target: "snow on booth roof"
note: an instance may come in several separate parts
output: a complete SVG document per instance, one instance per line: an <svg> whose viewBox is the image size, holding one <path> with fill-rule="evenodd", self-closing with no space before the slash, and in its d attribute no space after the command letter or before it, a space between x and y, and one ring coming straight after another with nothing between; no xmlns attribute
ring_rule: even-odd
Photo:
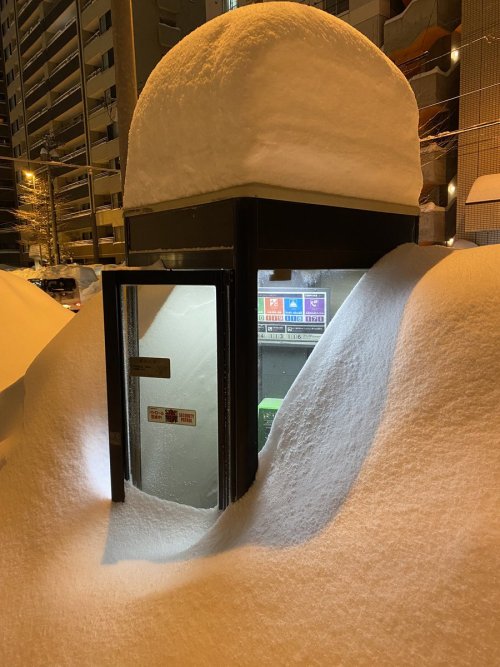
<svg viewBox="0 0 500 667"><path fill-rule="evenodd" d="M127 174L125 186L125 207L129 209L226 191L243 186L245 194L289 193L290 198L308 201L319 195L332 204L391 211L385 203L416 207L422 183L417 129L418 112L414 94L401 72L376 46L351 26L324 11L297 3L273 2L246 6L224 14L198 28L167 53L152 72L137 103L130 130Z"/></svg>

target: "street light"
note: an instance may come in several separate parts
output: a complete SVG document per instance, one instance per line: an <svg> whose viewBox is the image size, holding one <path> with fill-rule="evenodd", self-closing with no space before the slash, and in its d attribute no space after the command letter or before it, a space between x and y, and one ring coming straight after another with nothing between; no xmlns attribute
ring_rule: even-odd
<svg viewBox="0 0 500 667"><path fill-rule="evenodd" d="M36 177L35 173L29 170L23 170L23 175L26 180L31 183L32 188L34 193L36 193ZM42 262L43 258L42 249L42 245L39 241L38 247L39 255L39 261ZM35 210L35 206L32 202L31 207L33 214ZM48 252L50 253L50 248L48 248Z"/></svg>
<svg viewBox="0 0 500 667"><path fill-rule="evenodd" d="M49 164L47 164L47 175L51 221L51 232L53 240L54 256L55 264L60 264L60 253L59 248L57 226L54 196L54 189L51 168ZM41 159L47 162L59 159L59 154L56 149L57 143L53 134L49 133L44 136L42 147L40 150L40 155Z"/></svg>

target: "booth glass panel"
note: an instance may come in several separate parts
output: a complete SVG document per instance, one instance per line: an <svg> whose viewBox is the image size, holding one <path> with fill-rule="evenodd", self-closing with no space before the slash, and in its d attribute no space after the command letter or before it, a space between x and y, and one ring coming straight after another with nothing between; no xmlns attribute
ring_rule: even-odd
<svg viewBox="0 0 500 667"><path fill-rule="evenodd" d="M258 308L258 448L262 448L268 436L274 417L284 398L336 312L367 270L364 269L336 269L324 270L258 271Z"/></svg>
<svg viewBox="0 0 500 667"><path fill-rule="evenodd" d="M212 507L218 504L218 451L219 443L217 293L215 285L175 284L122 286L123 345L125 361L129 474L133 483L147 493L165 499L197 507Z"/></svg>

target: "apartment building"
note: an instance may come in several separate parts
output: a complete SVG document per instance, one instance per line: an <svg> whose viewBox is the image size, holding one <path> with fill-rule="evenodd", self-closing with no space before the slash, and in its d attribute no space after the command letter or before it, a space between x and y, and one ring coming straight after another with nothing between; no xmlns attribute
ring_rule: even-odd
<svg viewBox="0 0 500 667"><path fill-rule="evenodd" d="M94 261L98 251L99 261L122 261L124 253L118 114L120 91L115 71L116 48L113 25L120 22L121 12L112 13L112 0L0 0L0 20L3 36L3 49L13 157L28 161L16 163L16 182L23 182L23 170L31 166L29 161L39 159L41 150L69 166L51 166L50 171L55 190L64 198L65 212L58 221L59 243L65 254L78 261ZM139 92L153 68L165 53L186 34L205 20L205 6L203 0L132 0L136 76ZM104 168L109 171L88 171L87 164ZM35 177L48 169L43 166L35 169Z"/></svg>
<svg viewBox="0 0 500 667"><path fill-rule="evenodd" d="M458 140L458 198L457 235L479 244L500 243L500 123L500 25L500 2L496 0L463 0L463 20L461 68L460 133ZM474 130L468 129L480 124L489 126ZM488 187L489 192L482 186L479 179Z"/></svg>
<svg viewBox="0 0 500 667"><path fill-rule="evenodd" d="M3 59L0 54L0 264L13 265L19 265L21 257L19 250L19 234L11 227L16 223L11 211L16 205L16 192L14 178L13 164L8 158L12 158L12 152L10 132L4 64Z"/></svg>
<svg viewBox="0 0 500 667"><path fill-rule="evenodd" d="M405 2L406 8L384 24L384 50L406 75L415 94L420 111L420 137L424 138L456 129L458 121L461 39L461 0L414 0ZM421 197L420 234L419 239L421 243L443 243L455 236L456 223L457 165L457 136L449 138L423 141L421 153L423 178L424 182Z"/></svg>

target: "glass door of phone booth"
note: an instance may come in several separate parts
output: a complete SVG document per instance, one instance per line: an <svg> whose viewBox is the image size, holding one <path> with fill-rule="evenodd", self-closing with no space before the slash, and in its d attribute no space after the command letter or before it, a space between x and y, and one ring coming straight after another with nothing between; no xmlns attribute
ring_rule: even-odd
<svg viewBox="0 0 500 667"><path fill-rule="evenodd" d="M227 427L224 373L226 368L227 340L227 271L142 271L140 275L132 270L103 276L108 283L106 293L109 299L109 281L115 281L111 291L116 301L118 317L114 324L116 340L112 350L108 342L110 333L109 320L106 324L107 356L114 351L122 377L113 382L108 376L108 400L113 404L121 403L121 419L117 419L117 434L121 429L122 437L115 436L116 446L122 448L123 464L122 475L143 491L157 497L196 507L204 508L227 505L227 491L224 487L223 467L227 465L226 455ZM117 391L120 384L122 396L109 396L111 383ZM114 441L110 436L110 449Z"/></svg>

